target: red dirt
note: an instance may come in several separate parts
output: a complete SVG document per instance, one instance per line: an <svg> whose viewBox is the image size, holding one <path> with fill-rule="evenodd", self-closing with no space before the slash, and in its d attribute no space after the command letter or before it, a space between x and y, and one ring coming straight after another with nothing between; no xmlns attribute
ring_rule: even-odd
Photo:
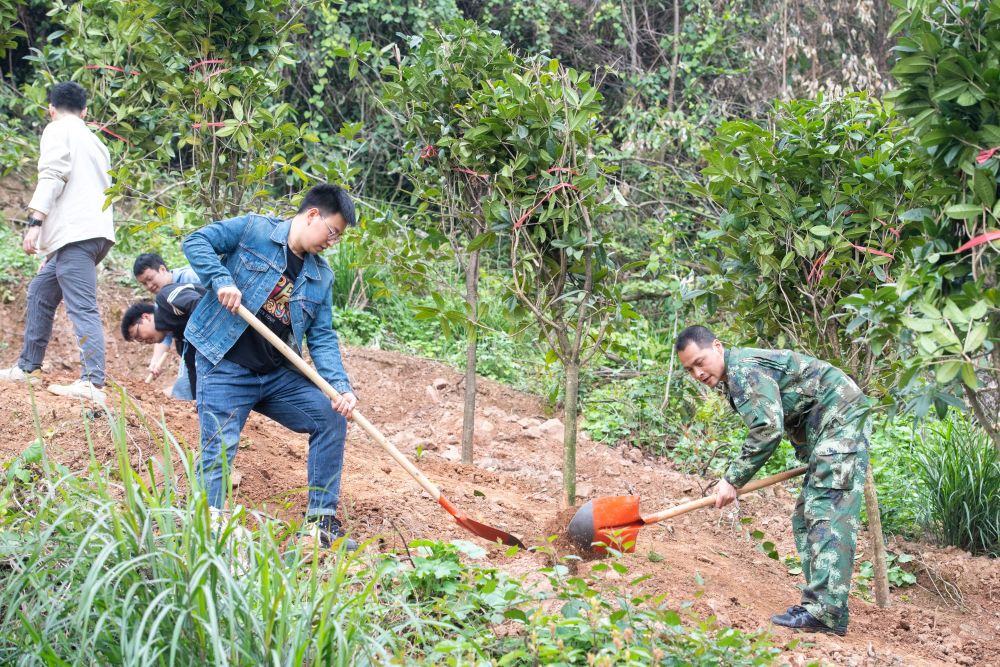
<svg viewBox="0 0 1000 667"><path fill-rule="evenodd" d="M365 414L411 459L421 450L417 464L467 515L516 534L530 544L543 544L545 534L573 513L560 506L561 442L534 429L549 416L541 400L487 380L479 380L476 467L459 464L462 405L461 373L440 364L387 351L346 347L345 359ZM893 591L892 608L885 610L851 596L851 628L848 637L802 636L774 628L774 642L785 646L795 638L808 640L782 654L780 662L799 666L813 660L840 665L1000 665L1000 562L921 544L899 545L922 563L918 586ZM797 578L758 550L734 514L705 510L641 530L636 553L625 557L629 577L651 575L642 585L644 593L665 594L670 605L692 600L695 611L746 631L767 628L768 616L798 602ZM341 515L356 537L377 540L371 548L400 547L400 538L472 539L358 428L351 427L348 438ZM287 518L298 518L304 508L306 439L258 415L251 416L236 463L243 476L237 500ZM700 479L677 473L668 461L607 447L581 437L578 452L578 482L584 500L599 495L640 494L645 509L660 509L700 496ZM166 399L161 391L172 382L170 371L155 385L142 384L150 348L123 342L117 332L122 310L141 293L105 283L100 296L106 329L109 373L153 421L163 417L172 432L190 449L197 449L197 417L193 404ZM51 455L74 471L85 470L88 459L79 403L40 391L36 395L40 425ZM795 492L778 487L743 498L739 515L756 517L751 529L763 530L782 555L795 553L789 523ZM0 384L0 459L19 453L34 437L31 401L24 385ZM79 368L70 325L60 308L47 360L45 381L72 381ZM24 306L22 295L16 303L0 305L0 360L13 364L21 342ZM159 448L137 417L127 419L132 462L141 467ZM491 547L489 558L495 565L514 573L529 572L547 563L549 556L530 552L507 558L502 549ZM91 428L99 459L113 459L109 423L99 420ZM435 397L428 387L439 377L448 383ZM604 574L612 585L623 586L615 574ZM580 573L587 573L592 564L580 563Z"/></svg>

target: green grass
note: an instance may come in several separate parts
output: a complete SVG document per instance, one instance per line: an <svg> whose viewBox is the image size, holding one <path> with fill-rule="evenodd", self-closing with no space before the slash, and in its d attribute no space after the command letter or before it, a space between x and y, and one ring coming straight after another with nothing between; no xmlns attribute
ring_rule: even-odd
<svg viewBox="0 0 1000 667"><path fill-rule="evenodd" d="M945 544L957 546L974 554L1000 556L1000 455L987 434L967 417L953 412L949 418L928 429L915 456L916 469L928 500L928 511L931 524L936 533Z"/></svg>
<svg viewBox="0 0 1000 667"><path fill-rule="evenodd" d="M658 658L663 665L768 665L779 652L763 634L746 634L684 612L684 605L646 596L621 560L602 565L586 577L573 577L563 563L542 569L532 578L543 586L505 573L483 562L484 548L468 542L414 541L404 553L333 553L330 558L289 538L294 527L249 509L238 508L221 521L214 521L201 494L184 492L192 478L192 458L163 425L152 429L163 447L164 470L136 473L128 466L126 415L108 419L118 450L117 462L100 466L91 452L89 471L76 475L49 460L40 446L9 465L0 500L0 665L333 665L376 664L439 665L648 665ZM176 470L169 465L171 454L184 463Z"/></svg>

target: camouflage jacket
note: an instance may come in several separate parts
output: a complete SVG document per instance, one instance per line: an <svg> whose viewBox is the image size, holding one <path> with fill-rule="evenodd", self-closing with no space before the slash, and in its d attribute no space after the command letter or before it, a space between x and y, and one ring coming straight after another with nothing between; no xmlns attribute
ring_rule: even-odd
<svg viewBox="0 0 1000 667"><path fill-rule="evenodd" d="M747 483L763 465L780 443L783 432L787 432L800 460L808 460L821 434L834 418L845 416L864 397L856 384L844 373L825 361L787 350L769 350L749 348L730 348L725 350L725 368L724 387L731 404L749 427L749 433L740 453L731 463L725 475L726 479L737 488Z"/></svg>

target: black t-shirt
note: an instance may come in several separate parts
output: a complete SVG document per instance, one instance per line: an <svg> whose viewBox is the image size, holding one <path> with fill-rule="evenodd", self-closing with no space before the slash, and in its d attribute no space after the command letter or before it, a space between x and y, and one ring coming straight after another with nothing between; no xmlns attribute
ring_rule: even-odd
<svg viewBox="0 0 1000 667"><path fill-rule="evenodd" d="M281 339L294 348L289 307L289 301L296 280L302 268L304 260L286 249L286 269L256 315L259 319ZM285 363L285 358L278 350L252 328L248 326L246 330L225 355L225 358L254 372L262 374L274 371Z"/></svg>
<svg viewBox="0 0 1000 667"><path fill-rule="evenodd" d="M173 283L161 289L156 296L154 314L154 327L160 331L166 331L173 335L176 349L183 359L188 372L192 395L196 395L195 348L190 345L185 346L184 332L191 315L205 293L205 289L198 285Z"/></svg>

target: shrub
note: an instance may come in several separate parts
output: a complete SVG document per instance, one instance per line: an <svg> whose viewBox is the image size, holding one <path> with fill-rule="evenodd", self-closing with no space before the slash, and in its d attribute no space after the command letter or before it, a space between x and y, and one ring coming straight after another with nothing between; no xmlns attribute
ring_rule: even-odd
<svg viewBox="0 0 1000 667"><path fill-rule="evenodd" d="M986 432L964 416L953 412L949 419L931 428L916 453L917 472L928 494L928 510L931 523L945 544L957 546L974 554L1000 555L1000 462L997 451Z"/></svg>
<svg viewBox="0 0 1000 667"><path fill-rule="evenodd" d="M873 425L870 443L872 473L876 484L883 530L886 535L901 535L908 538L919 538L925 530L927 504L923 485L917 472L915 457L919 437L912 418L900 417L893 420L877 420Z"/></svg>

